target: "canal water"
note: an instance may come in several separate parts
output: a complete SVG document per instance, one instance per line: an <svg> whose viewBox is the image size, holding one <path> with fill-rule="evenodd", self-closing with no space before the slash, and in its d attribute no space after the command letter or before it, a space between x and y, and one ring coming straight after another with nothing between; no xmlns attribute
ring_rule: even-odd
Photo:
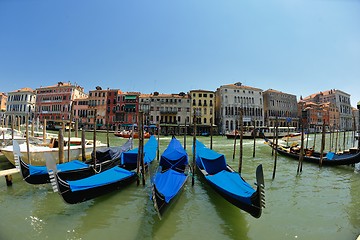
<svg viewBox="0 0 360 240"><path fill-rule="evenodd" d="M360 173L354 171L354 167L346 166L320 168L315 164L303 163L303 171L300 175L296 174L298 162L278 155L276 177L272 180L274 162L270 147L258 138L256 142L256 155L253 159L253 140L244 140L244 149L242 175L253 187L255 180L255 170L258 164L263 164L265 180L266 207L261 218L257 219L230 204L195 176L195 185L191 186L190 177L184 190L175 203L168 209L163 219L159 220L150 199L151 179L158 163L154 161L148 174L145 187L133 184L121 190L80 204L71 205L65 204L57 193L53 193L50 185L33 186L25 183L18 174L13 176L13 186L7 187L4 178L0 180L0 240L25 239L108 239L205 239L209 240L230 239L356 239L360 232ZM237 146L235 160L232 160L234 140L229 140L222 136L215 136L213 140L213 149L226 155L229 164L237 170L239 155L239 146ZM160 153L164 150L172 137L160 137ZM113 146L120 145L126 141L111 135L109 143ZM2 155L0 161L0 170L12 167ZM187 150L192 161L191 147L193 138L189 136L187 140ZM197 138L210 147L210 137ZM99 133L97 139L105 142L106 137L105 133ZM182 143L184 137L179 137ZM92 133L88 133L89 139Z"/></svg>

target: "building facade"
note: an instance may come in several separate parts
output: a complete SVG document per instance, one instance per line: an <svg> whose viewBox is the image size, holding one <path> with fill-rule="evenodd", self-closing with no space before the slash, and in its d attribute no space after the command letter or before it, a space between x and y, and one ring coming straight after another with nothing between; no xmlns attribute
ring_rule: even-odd
<svg viewBox="0 0 360 240"><path fill-rule="evenodd" d="M264 118L265 126L271 127L275 127L276 118L277 116L278 126L281 127L294 127L299 128L298 108L298 104L297 100L296 95L286 93L272 89L269 89L263 92L264 108Z"/></svg>
<svg viewBox="0 0 360 240"><path fill-rule="evenodd" d="M106 129L107 119L107 90L103 90L101 87L97 86L95 91L93 90L89 91L88 102L87 123L89 129L94 129L94 126L96 126L96 129ZM95 109L96 111L96 124L95 121Z"/></svg>
<svg viewBox="0 0 360 240"><path fill-rule="evenodd" d="M88 103L88 98L82 98L80 99L74 99L73 102L73 107L74 115L73 113L74 118L73 121L77 121L78 123L78 127L81 128L86 128L87 126L87 121Z"/></svg>
<svg viewBox="0 0 360 240"><path fill-rule="evenodd" d="M195 112L197 127L197 134L208 134L211 130L211 126L213 127L213 131L217 133L217 129L214 129L215 125L215 92L211 91L203 90L190 90L189 94L191 98L191 114L192 116L190 122L193 123L193 116Z"/></svg>
<svg viewBox="0 0 360 240"><path fill-rule="evenodd" d="M5 114L7 103L7 98L8 98L6 94L0 92L0 120L2 125L8 124L6 123L5 122Z"/></svg>
<svg viewBox="0 0 360 240"><path fill-rule="evenodd" d="M39 118L41 123L43 123L45 118L48 122L57 121L69 121L71 113L71 105L74 99L85 98L87 97L87 93L86 95L83 88L75 84L74 85L69 82L67 83L59 82L55 85L45 87L41 87L36 89L36 102L35 115Z"/></svg>
<svg viewBox="0 0 360 240"><path fill-rule="evenodd" d="M244 127L249 127L251 126L260 127L264 126L264 119L263 100L262 89L252 87L243 85L239 82L235 83L221 86L216 90L216 123L219 127L219 130L222 134L238 129L239 123L240 111L243 110L243 121Z"/></svg>
<svg viewBox="0 0 360 240"><path fill-rule="evenodd" d="M35 92L33 89L29 88L24 88L11 92L8 93L8 96L6 109L5 116L8 116L9 122L10 123L11 122L13 117L18 118L17 122L21 121L20 122L20 124L25 124L27 116L28 114L30 119L34 119L35 117L35 113L34 115L35 109L36 97Z"/></svg>
<svg viewBox="0 0 360 240"><path fill-rule="evenodd" d="M147 125L155 125L159 124L161 133L166 135L171 134L182 134L189 129L185 129L185 125L188 127L190 123L190 115L191 117L190 108L190 99L189 95L183 92L176 94L159 94L157 91L152 94L140 94L140 109L144 112Z"/></svg>
<svg viewBox="0 0 360 240"><path fill-rule="evenodd" d="M303 100L307 102L310 101L317 103L325 103L329 102L336 106L339 112L339 116L338 125L337 129L342 130L340 131L347 130L352 130L353 128L353 118L352 109L350 101L350 95L340 90L335 89L331 89L326 91L313 94L303 99Z"/></svg>

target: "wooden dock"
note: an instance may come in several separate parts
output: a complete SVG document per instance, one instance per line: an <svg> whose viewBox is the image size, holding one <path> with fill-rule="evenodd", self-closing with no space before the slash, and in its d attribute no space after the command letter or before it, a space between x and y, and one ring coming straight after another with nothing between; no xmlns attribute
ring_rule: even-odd
<svg viewBox="0 0 360 240"><path fill-rule="evenodd" d="M0 170L0 177L8 175L12 175L16 173L19 173L19 169L13 168L12 169L2 170Z"/></svg>
<svg viewBox="0 0 360 240"><path fill-rule="evenodd" d="M20 170L15 168L11 168L13 169L1 170L0 173L0 177L5 176L5 178L7 186L11 186L12 184L12 175L16 173L19 173Z"/></svg>

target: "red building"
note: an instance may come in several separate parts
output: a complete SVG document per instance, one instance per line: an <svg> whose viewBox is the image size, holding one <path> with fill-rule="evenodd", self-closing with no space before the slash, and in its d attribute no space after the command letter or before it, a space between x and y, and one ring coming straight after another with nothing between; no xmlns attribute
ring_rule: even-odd
<svg viewBox="0 0 360 240"><path fill-rule="evenodd" d="M58 84L52 86L42 87L36 89L36 101L35 116L39 118L42 123L44 119L51 120L69 120L70 118L71 103L72 103L74 99L82 98L86 98L88 96L84 92L83 88L75 84L74 85L69 82L68 83L58 82Z"/></svg>

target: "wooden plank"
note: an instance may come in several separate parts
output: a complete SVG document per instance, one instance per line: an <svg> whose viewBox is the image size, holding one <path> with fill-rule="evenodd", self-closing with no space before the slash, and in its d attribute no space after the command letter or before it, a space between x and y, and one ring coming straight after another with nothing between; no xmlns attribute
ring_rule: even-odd
<svg viewBox="0 0 360 240"><path fill-rule="evenodd" d="M19 173L19 169L13 168L12 169L2 170L0 172L0 177L8 175L13 175L11 174Z"/></svg>

